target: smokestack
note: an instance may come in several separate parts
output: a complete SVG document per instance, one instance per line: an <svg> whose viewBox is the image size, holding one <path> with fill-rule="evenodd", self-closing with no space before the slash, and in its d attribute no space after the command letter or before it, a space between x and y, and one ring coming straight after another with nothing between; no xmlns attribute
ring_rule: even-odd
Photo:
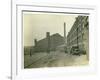
<svg viewBox="0 0 100 80"><path fill-rule="evenodd" d="M66 44L66 23L64 21L64 40Z"/></svg>
<svg viewBox="0 0 100 80"><path fill-rule="evenodd" d="M37 52L37 39L34 39L34 52Z"/></svg>
<svg viewBox="0 0 100 80"><path fill-rule="evenodd" d="M47 38L50 37L50 32L46 32L46 36Z"/></svg>
<svg viewBox="0 0 100 80"><path fill-rule="evenodd" d="M46 32L47 44L47 51L49 54L50 50L50 32Z"/></svg>
<svg viewBox="0 0 100 80"><path fill-rule="evenodd" d="M34 45L37 46L37 39L34 39Z"/></svg>

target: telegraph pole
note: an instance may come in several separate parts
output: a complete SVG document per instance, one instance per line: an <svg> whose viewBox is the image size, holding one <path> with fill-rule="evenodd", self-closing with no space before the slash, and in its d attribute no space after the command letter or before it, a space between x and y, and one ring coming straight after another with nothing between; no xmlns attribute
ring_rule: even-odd
<svg viewBox="0 0 100 80"><path fill-rule="evenodd" d="M77 47L78 45L78 27L77 29Z"/></svg>
<svg viewBox="0 0 100 80"><path fill-rule="evenodd" d="M64 44L66 44L66 23L64 21Z"/></svg>

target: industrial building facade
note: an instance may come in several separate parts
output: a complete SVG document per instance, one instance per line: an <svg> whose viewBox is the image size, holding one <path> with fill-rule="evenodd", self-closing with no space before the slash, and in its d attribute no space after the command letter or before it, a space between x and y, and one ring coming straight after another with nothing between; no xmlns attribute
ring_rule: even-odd
<svg viewBox="0 0 100 80"><path fill-rule="evenodd" d="M78 46L81 51L85 51L88 57L89 55L89 16L79 16L75 18L77 19L76 20L73 25L71 29L68 33L67 38L67 48L69 54L70 52L72 47L74 46Z"/></svg>
<svg viewBox="0 0 100 80"><path fill-rule="evenodd" d="M52 35L51 36L49 32L46 33L46 38L44 38L38 41L35 40L34 51L35 52L48 52L49 53L51 51L55 51L57 46L59 46L63 44L64 44L64 37L59 34L60 33L56 33Z"/></svg>

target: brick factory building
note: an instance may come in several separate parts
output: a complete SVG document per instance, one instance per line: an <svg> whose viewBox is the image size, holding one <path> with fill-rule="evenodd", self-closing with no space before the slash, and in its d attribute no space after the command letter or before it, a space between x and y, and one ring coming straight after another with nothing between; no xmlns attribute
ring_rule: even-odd
<svg viewBox="0 0 100 80"><path fill-rule="evenodd" d="M57 46L59 46L63 44L64 44L64 37L62 36L58 33L56 33L50 36L50 33L48 31L46 34L46 38L42 39L38 41L36 39L34 40L35 44L34 48L34 52L48 52L49 53L51 51L55 51Z"/></svg>
<svg viewBox="0 0 100 80"><path fill-rule="evenodd" d="M81 51L85 51L88 57L89 55L89 17L87 16L80 16L76 17L76 20L73 25L71 29L68 33L67 38L67 48L69 54L70 52L72 47L74 46L78 46Z"/></svg>

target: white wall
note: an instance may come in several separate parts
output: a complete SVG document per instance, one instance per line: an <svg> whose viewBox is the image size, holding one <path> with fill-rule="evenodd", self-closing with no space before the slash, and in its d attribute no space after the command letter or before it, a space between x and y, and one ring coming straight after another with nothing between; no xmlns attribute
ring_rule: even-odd
<svg viewBox="0 0 100 80"><path fill-rule="evenodd" d="M11 52L11 11L10 13L11 7L11 1L9 0L1 0L0 3L0 80L8 80L8 76L10 76L10 68L11 66L10 67L11 62L10 64L11 54L10 56ZM100 30L99 32L100 26L100 21L99 23L100 19L100 14L99 16L100 12L100 0L33 0L33 2L42 3L47 2L48 4L50 3L57 4L61 3L59 4L72 4L87 5L94 5L96 6L98 10L97 17L98 22L97 25L99 26L95 26L97 29L96 28L97 32L97 45L98 43L97 48L98 46L96 54L99 53L100 53L100 51L98 49L100 48L99 44L100 44L99 40L100 42L100 36L99 38ZM95 75L92 79L94 80L95 79ZM100 54L98 54L98 57L100 57ZM99 68L100 66L100 62L98 66ZM59 80L63 79L61 78L57 79ZM89 75L87 78L90 79ZM98 58L99 60L97 61L100 61L100 58ZM97 70L100 72L100 69ZM100 73L99 74L100 76Z"/></svg>

